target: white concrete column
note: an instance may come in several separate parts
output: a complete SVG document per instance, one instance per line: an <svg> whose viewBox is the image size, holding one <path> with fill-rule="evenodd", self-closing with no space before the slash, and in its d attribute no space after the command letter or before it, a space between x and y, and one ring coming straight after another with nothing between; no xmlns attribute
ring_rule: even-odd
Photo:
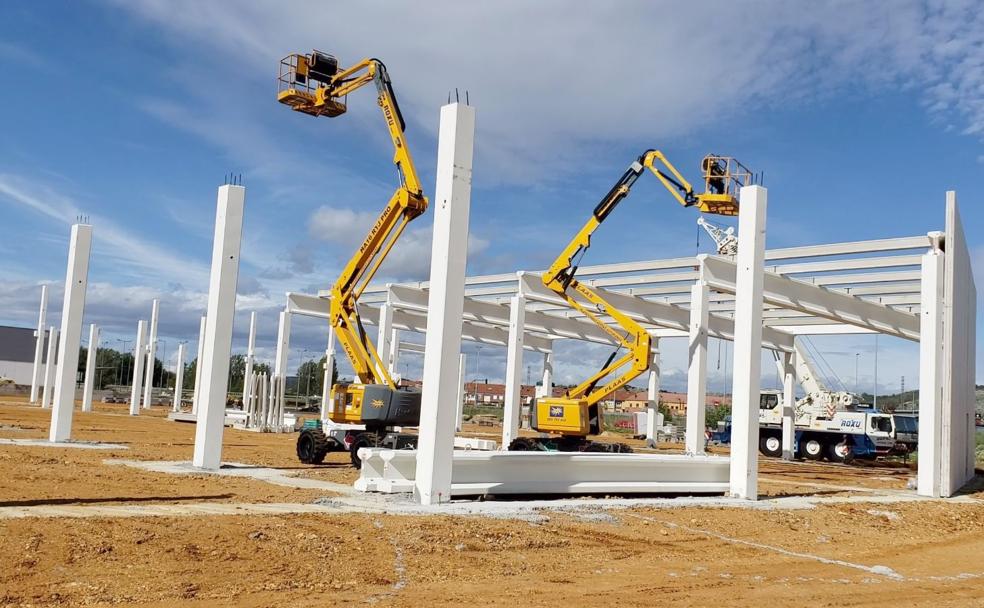
<svg viewBox="0 0 984 608"><path fill-rule="evenodd" d="M55 383L53 407L49 432L49 440L53 442L70 440L73 412L74 412L79 356L92 236L92 226L85 224L76 224L72 226L69 249L61 321L61 342L58 354L58 370Z"/></svg>
<svg viewBox="0 0 984 608"><path fill-rule="evenodd" d="M176 366L175 367L175 386L172 407L172 411L179 412L181 407L181 401L183 390L184 365L185 349L185 345L183 342L178 345Z"/></svg>
<svg viewBox="0 0 984 608"><path fill-rule="evenodd" d="M508 450L510 444L518 435L521 412L521 383L523 368L523 352L525 333L525 305L526 301L524 296L517 294L511 297L510 308L510 320L507 349L507 359L504 401L504 409L502 450Z"/></svg>
<svg viewBox="0 0 984 608"><path fill-rule="evenodd" d="M92 401L93 397L94 384L96 380L97 356L100 337L100 330L98 326L94 324L90 324L89 338L86 365L82 404L82 412L91 412L93 409Z"/></svg>
<svg viewBox="0 0 984 608"><path fill-rule="evenodd" d="M393 328L390 340L390 349L387 362L389 372L392 378L398 374L398 369L400 350L400 330Z"/></svg>
<svg viewBox="0 0 984 608"><path fill-rule="evenodd" d="M704 281L698 281L692 286L689 333L689 356L685 445L686 453L694 455L705 453L706 393L707 387L707 354L709 307L709 287ZM698 260L702 261L705 256L698 256Z"/></svg>
<svg viewBox="0 0 984 608"><path fill-rule="evenodd" d="M193 463L194 467L217 471L221 464L222 441L228 385L228 379L244 213L245 187L224 184L218 189L217 205L208 301L204 354L201 367L200 409L197 418Z"/></svg>
<svg viewBox="0 0 984 608"><path fill-rule="evenodd" d="M463 420L463 408L465 392L466 355L462 352L459 357L458 389L458 393L456 405L456 431L459 432L462 430Z"/></svg>
<svg viewBox="0 0 984 608"><path fill-rule="evenodd" d="M795 374L796 365L794 361L795 353L783 353L781 357L781 375L783 382L782 425L782 459L787 460L794 460L795 450Z"/></svg>
<svg viewBox="0 0 984 608"><path fill-rule="evenodd" d="M282 378L286 378L289 358L289 348L291 320L291 313L285 310L279 312L278 323L278 336L276 350L274 369L274 374Z"/></svg>
<svg viewBox="0 0 984 608"><path fill-rule="evenodd" d="M250 314L250 325L245 364L243 384L243 394L242 398L245 409L246 408L252 395L252 388L250 380L253 371L255 356L256 318L256 313L255 311Z"/></svg>
<svg viewBox="0 0 984 608"><path fill-rule="evenodd" d="M152 397L155 369L157 338L157 332L159 309L159 299L154 299L152 305L152 311L149 332L149 336L147 348L147 366L145 372L144 386L143 405L144 409L149 409L152 404Z"/></svg>
<svg viewBox="0 0 984 608"><path fill-rule="evenodd" d="M50 326L48 330L48 344L45 365L45 372L42 390L41 407L46 409L51 407L55 381L55 377L57 364L56 360L58 349L58 329L54 326Z"/></svg>
<svg viewBox="0 0 984 608"><path fill-rule="evenodd" d="M423 376L423 388L414 495L422 505L448 502L451 498L451 472L457 408L453 406L459 391L457 373L459 365L471 190L475 113L472 107L455 102L441 108L434 202L434 216L429 295Z"/></svg>
<svg viewBox="0 0 984 608"><path fill-rule="evenodd" d="M379 309L379 320L376 347L382 366L389 368L390 355L392 346L391 341L393 331L392 330L393 306L387 303L382 303ZM383 377L382 370L378 370L378 376Z"/></svg>
<svg viewBox="0 0 984 608"><path fill-rule="evenodd" d="M207 316L203 315L200 321L200 330L197 348L197 357L195 363L195 379L193 393L192 410L192 414L197 416L200 398L201 374L204 351L205 338L207 322Z"/></svg>
<svg viewBox="0 0 984 608"><path fill-rule="evenodd" d="M646 436L647 443L651 443L651 447L654 447L657 440L657 432L659 413L660 369L661 364L658 338L652 338L652 364L649 372L647 397L648 401L647 407Z"/></svg>
<svg viewBox="0 0 984 608"><path fill-rule="evenodd" d="M730 492L733 497L753 500L757 500L757 464L759 428L758 424L761 363L763 281L767 199L767 190L760 186L747 186L740 189L739 248L736 260L735 329L734 334L732 432L730 472Z"/></svg>
<svg viewBox="0 0 984 608"><path fill-rule="evenodd" d="M147 324L146 320L140 320L138 324L134 350L133 372L132 377L131 398L129 412L131 416L139 415L143 373L146 352Z"/></svg>
<svg viewBox="0 0 984 608"><path fill-rule="evenodd" d="M542 377L539 389L537 393L537 397L551 397L553 385L552 381L554 360L554 355L553 351L551 351L543 354L543 366Z"/></svg>
<svg viewBox="0 0 984 608"><path fill-rule="evenodd" d="M35 333L36 339L35 352L32 376L32 381L30 395L30 403L34 404L38 402L40 390L42 386L44 377L43 359L44 357L44 343L46 335L45 327L48 298L47 286L42 286L38 325Z"/></svg>
<svg viewBox="0 0 984 608"><path fill-rule="evenodd" d="M334 373L335 343L334 330L332 326L329 327L327 347L325 352L326 356L326 361L324 367L323 387L321 405L321 420L324 421L328 419L329 402L331 397L332 381L332 377Z"/></svg>
<svg viewBox="0 0 984 608"><path fill-rule="evenodd" d="M917 493L923 496L940 497L942 492L943 389L943 365L945 350L943 335L944 296L944 254L935 251L923 255L921 267L920 339L920 351Z"/></svg>

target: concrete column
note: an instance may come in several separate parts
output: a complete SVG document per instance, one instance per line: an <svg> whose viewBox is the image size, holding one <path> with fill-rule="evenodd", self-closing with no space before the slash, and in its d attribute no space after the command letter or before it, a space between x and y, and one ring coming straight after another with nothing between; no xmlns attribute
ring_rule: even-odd
<svg viewBox="0 0 984 608"><path fill-rule="evenodd" d="M250 380L253 371L255 356L256 318L256 313L251 311L250 320L250 325L245 364L243 386L243 399L244 409L248 404L252 394L252 388Z"/></svg>
<svg viewBox="0 0 984 608"><path fill-rule="evenodd" d="M174 393L172 407L172 411L179 412L181 407L181 401L183 389L185 343L179 343L177 354L177 359L175 368L176 372Z"/></svg>
<svg viewBox="0 0 984 608"><path fill-rule="evenodd" d="M146 349L147 329L147 322L141 319L138 324L134 350L133 372L132 377L131 398L129 412L131 416L139 415L142 383Z"/></svg>
<svg viewBox="0 0 984 608"><path fill-rule="evenodd" d="M71 232L61 320L61 342L58 354L58 371L55 382L53 407L49 432L49 440L53 442L70 440L72 420L74 410L79 356L92 236L92 226L85 224L74 224Z"/></svg>
<svg viewBox="0 0 984 608"><path fill-rule="evenodd" d="M152 311L149 332L149 336L147 348L147 366L145 372L143 402L143 407L148 410L152 404L152 397L155 369L157 338L157 332L159 309L159 299L154 299L152 305Z"/></svg>
<svg viewBox="0 0 984 608"><path fill-rule="evenodd" d="M795 373L796 365L794 359L795 353L783 353L781 359L781 376L783 380L782 427L782 459L787 460L793 460L795 453Z"/></svg>
<svg viewBox="0 0 984 608"><path fill-rule="evenodd" d="M465 392L466 355L463 352L459 357L458 390L456 406L456 431L459 432L462 430L463 420L463 408Z"/></svg>
<svg viewBox="0 0 984 608"><path fill-rule="evenodd" d="M286 378L289 356L289 347L290 335L291 315L288 311L284 310L279 313L278 322L278 335L274 368L274 374L282 378Z"/></svg>
<svg viewBox="0 0 984 608"><path fill-rule="evenodd" d="M544 353L543 358L543 369L541 383L537 396L540 397L550 397L552 394L552 380L554 360L554 354L553 351Z"/></svg>
<svg viewBox="0 0 984 608"><path fill-rule="evenodd" d="M390 349L387 363L389 372L392 378L397 375L398 369L400 350L400 330L393 328L390 340Z"/></svg>
<svg viewBox="0 0 984 608"><path fill-rule="evenodd" d="M734 334L732 432L730 472L730 492L733 497L753 500L757 499L757 461L759 428L758 423L761 364L763 280L767 199L767 190L760 186L747 186L740 189L739 248L736 260L735 329Z"/></svg>
<svg viewBox="0 0 984 608"><path fill-rule="evenodd" d="M658 338L652 338L652 364L649 372L648 385L648 395L646 436L647 444L654 448L657 440L657 432L659 408L660 374L660 366L661 364Z"/></svg>
<svg viewBox="0 0 984 608"><path fill-rule="evenodd" d="M475 113L472 107L455 102L441 108L434 203L434 216L429 295L423 376L423 388L415 484L415 497L423 505L447 502L451 500L451 472L457 408L453 406L459 391L457 372L460 364L461 336L471 190Z"/></svg>
<svg viewBox="0 0 984 608"><path fill-rule="evenodd" d="M90 324L89 338L83 394L82 407L82 412L90 412L94 409L92 404L94 384L96 380L97 356L98 348L100 337L100 331L98 326L94 324Z"/></svg>
<svg viewBox="0 0 984 608"><path fill-rule="evenodd" d="M58 329L51 325L48 330L48 345L46 357L43 390L41 401L41 407L46 409L51 407L55 381L56 366L57 366L56 358L58 350Z"/></svg>
<svg viewBox="0 0 984 608"><path fill-rule="evenodd" d="M920 351L917 494L924 496L940 497L942 492L943 386L943 365L945 350L943 335L944 296L944 255L937 250L923 255L921 267L920 339Z"/></svg>
<svg viewBox="0 0 984 608"><path fill-rule="evenodd" d="M699 281L692 285L689 333L689 356L685 445L686 453L696 455L705 453L706 392L707 388L707 356L709 305L709 288L705 282ZM698 256L700 261L704 256Z"/></svg>
<svg viewBox="0 0 984 608"><path fill-rule="evenodd" d="M194 385L192 407L192 414L197 416L199 402L201 382L201 375L207 321L207 317L203 315L200 321L200 330L197 348L196 369L195 381Z"/></svg>
<svg viewBox="0 0 984 608"><path fill-rule="evenodd" d="M389 364L391 349L393 306L387 303L380 304L379 315L379 321L376 346L379 357L381 361L381 365L389 368ZM382 370L378 370L378 376L383 377Z"/></svg>
<svg viewBox="0 0 984 608"><path fill-rule="evenodd" d="M510 444L518 435L521 410L521 386L523 367L523 350L525 334L525 297L518 294L511 297L510 308L510 320L507 349L507 357L506 376L504 394L504 411L502 449L507 451Z"/></svg>
<svg viewBox="0 0 984 608"><path fill-rule="evenodd" d="M193 462L193 466L209 470L217 470L221 463L222 441L228 385L229 364L235 308L244 212L245 190L242 186L224 185L219 187L211 269L204 354L201 369L200 410L197 417Z"/></svg>
<svg viewBox="0 0 984 608"><path fill-rule="evenodd" d="M42 386L44 377L44 370L43 366L45 333L46 314L48 299L47 286L42 286L38 325L35 333L36 339L35 352L32 376L32 382L30 394L30 403L34 404L38 402L40 390Z"/></svg>
<svg viewBox="0 0 984 608"><path fill-rule="evenodd" d="M328 341L326 351L326 361L324 367L323 388L321 406L321 417L322 421L327 420L329 407L328 406L331 397L332 381L332 377L334 372L335 344L334 329L329 325Z"/></svg>

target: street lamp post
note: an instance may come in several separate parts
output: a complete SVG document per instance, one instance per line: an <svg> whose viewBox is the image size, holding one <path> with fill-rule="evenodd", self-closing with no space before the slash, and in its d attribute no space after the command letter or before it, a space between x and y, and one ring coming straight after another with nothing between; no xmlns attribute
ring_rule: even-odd
<svg viewBox="0 0 984 608"><path fill-rule="evenodd" d="M118 378L118 386L123 384L129 371L129 365L127 364L126 368L126 372L124 372L124 361L123 357L128 351L128 345L132 340L121 339L117 339L117 342L121 342L123 345L123 350L121 354L120 361L120 375Z"/></svg>

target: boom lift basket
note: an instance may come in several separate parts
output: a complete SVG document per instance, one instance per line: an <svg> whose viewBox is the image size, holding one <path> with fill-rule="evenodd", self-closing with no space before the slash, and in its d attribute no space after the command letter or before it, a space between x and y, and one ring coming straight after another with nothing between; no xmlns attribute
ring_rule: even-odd
<svg viewBox="0 0 984 608"><path fill-rule="evenodd" d="M331 96L333 86L332 79L338 70L337 58L314 50L311 55L291 54L281 60L278 81L278 101L287 105L293 109L314 116L324 116L334 117L343 114L347 109L345 102Z"/></svg>

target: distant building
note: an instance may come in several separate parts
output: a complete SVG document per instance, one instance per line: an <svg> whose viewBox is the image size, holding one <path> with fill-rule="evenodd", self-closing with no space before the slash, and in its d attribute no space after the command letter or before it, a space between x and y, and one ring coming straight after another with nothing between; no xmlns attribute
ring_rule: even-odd
<svg viewBox="0 0 984 608"><path fill-rule="evenodd" d="M0 376L12 379L16 385L30 385L32 381L33 368L36 340L34 329L8 326L0 326ZM47 332L46 330L42 357L42 361L46 362L47 352Z"/></svg>

